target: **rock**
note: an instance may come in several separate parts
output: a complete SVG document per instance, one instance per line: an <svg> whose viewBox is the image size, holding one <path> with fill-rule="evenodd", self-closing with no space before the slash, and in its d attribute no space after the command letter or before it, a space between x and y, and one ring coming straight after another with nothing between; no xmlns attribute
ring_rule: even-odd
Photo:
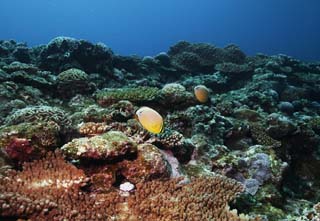
<svg viewBox="0 0 320 221"><path fill-rule="evenodd" d="M293 114L293 113L295 109L292 103L284 101L282 102L280 102L278 106L278 107L282 112L290 115Z"/></svg>

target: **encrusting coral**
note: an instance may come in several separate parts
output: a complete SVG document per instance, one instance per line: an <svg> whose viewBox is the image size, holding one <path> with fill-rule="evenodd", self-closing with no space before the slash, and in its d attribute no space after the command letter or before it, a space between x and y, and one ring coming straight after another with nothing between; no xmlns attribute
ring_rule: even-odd
<svg viewBox="0 0 320 221"><path fill-rule="evenodd" d="M87 123L82 124L79 129L79 133L83 135L91 137L92 136L101 134L105 132L106 132L107 125L104 123L87 122Z"/></svg>
<svg viewBox="0 0 320 221"><path fill-rule="evenodd" d="M48 152L59 146L61 141L60 134L60 126L56 123L54 121L44 122L39 121L34 123L22 123L15 125L7 126L0 128L0 149L2 149L16 165L20 165L23 162L41 158Z"/></svg>
<svg viewBox="0 0 320 221"><path fill-rule="evenodd" d="M92 159L109 160L113 160L126 155L129 155L136 152L137 149L136 144L123 133L119 131L109 131L109 132L89 138L86 137L74 139L70 142L66 144L61 148L64 153L73 159Z"/></svg>
<svg viewBox="0 0 320 221"><path fill-rule="evenodd" d="M206 178L202 177L197 178L186 184L181 183L181 178L166 180L156 180L137 184L135 190L127 195L123 195L118 191L114 191L107 194L88 193L80 189L89 183L83 172L65 161L59 152L49 154L44 159L24 164L22 172L13 172L4 177L0 177L0 206L0 214L4 217L16 217L40 220L60 220L64 219L73 220L153 220L157 221L176 220L235 220L251 220L228 209L228 203L235 198L237 194L243 191L243 186L235 181L221 176L215 175Z"/></svg>

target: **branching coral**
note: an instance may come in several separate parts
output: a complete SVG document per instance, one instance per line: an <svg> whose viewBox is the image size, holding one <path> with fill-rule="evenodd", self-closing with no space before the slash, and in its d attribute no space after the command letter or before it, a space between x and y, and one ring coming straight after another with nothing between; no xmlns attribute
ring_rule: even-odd
<svg viewBox="0 0 320 221"><path fill-rule="evenodd" d="M49 153L46 158L30 163L25 163L23 167L23 171L0 179L0 203L1 207L0 212L1 216L25 216L45 213L49 210L58 206L58 200L67 191L72 191L72 189L78 190L81 185L85 182L85 176L82 171L69 164L67 164L59 153Z"/></svg>
<svg viewBox="0 0 320 221"><path fill-rule="evenodd" d="M152 220L156 221L175 220L232 220L237 221L248 219L241 218L233 211L229 210L227 204L234 199L237 194L243 191L243 186L239 183L235 181L221 176L215 175L205 178L196 178L187 184L182 184L181 179L163 180L156 180L137 184L134 192L126 196L122 196L119 192L115 191L105 194L101 194L84 192L81 188L86 185L88 181L85 176L82 170L77 169L73 165L66 163L59 152L49 154L44 159L30 163L26 163L23 168L23 171L14 173L5 177L0 177L0 188L1 192L0 197L0 213L1 217L13 216L19 218L42 220L131 220Z"/></svg>
<svg viewBox="0 0 320 221"><path fill-rule="evenodd" d="M237 194L243 191L243 186L235 181L226 178L221 176L212 176L214 177L202 178L197 178L186 184L180 184L181 179L175 179L164 182L162 181L153 181L146 183L137 184L137 189L134 195L128 199L129 208L132 208L133 212L138 218L137 220L153 220L157 221L164 220L214 220L218 221L227 220L237 221L243 220L233 212L228 209L227 203L234 199Z"/></svg>

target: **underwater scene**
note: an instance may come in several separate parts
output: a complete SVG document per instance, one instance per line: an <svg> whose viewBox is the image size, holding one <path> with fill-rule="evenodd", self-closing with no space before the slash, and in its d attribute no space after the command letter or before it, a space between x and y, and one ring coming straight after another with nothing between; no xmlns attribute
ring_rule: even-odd
<svg viewBox="0 0 320 221"><path fill-rule="evenodd" d="M0 4L1 11L0 48L0 220L9 221L89 221L93 220L118 221L320 221L320 18L318 1L254 1L250 0L184 1L165 0L160 2L118 0L98 1L49 1L31 0L25 3L19 0L2 0Z"/></svg>

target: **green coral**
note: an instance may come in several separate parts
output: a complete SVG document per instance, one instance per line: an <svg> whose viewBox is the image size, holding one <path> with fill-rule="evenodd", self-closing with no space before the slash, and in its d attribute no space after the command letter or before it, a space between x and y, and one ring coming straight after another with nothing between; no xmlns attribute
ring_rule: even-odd
<svg viewBox="0 0 320 221"><path fill-rule="evenodd" d="M274 139L268 135L263 127L264 126L258 125L260 124L251 123L250 125L251 131L251 135L252 137L258 144L268 146L279 147L281 146L281 142Z"/></svg>
<svg viewBox="0 0 320 221"><path fill-rule="evenodd" d="M73 159L88 159L111 160L117 159L123 157L128 154L136 153L137 149L137 144L132 141L123 133L119 131L109 131L107 133L89 138L86 137L74 139L70 142L66 144L61 148L66 155Z"/></svg>
<svg viewBox="0 0 320 221"><path fill-rule="evenodd" d="M24 71L30 74L33 74L38 73L36 72L40 70L35 66L31 64L22 63L17 61L15 61L8 65L2 67L2 69L8 73L12 73L16 71Z"/></svg>
<svg viewBox="0 0 320 221"><path fill-rule="evenodd" d="M83 81L87 81L88 79L88 75L83 71L79 69L74 68L70 68L72 69L69 69L60 73L57 77L57 81L64 84L68 82Z"/></svg>
<svg viewBox="0 0 320 221"><path fill-rule="evenodd" d="M164 85L164 86L161 90L161 101L163 104L170 105L180 105L176 107L180 107L181 105L185 105L190 104L188 105L194 104L197 102L196 101L193 94L185 90L187 89L182 85L177 83L171 83Z"/></svg>
<svg viewBox="0 0 320 221"><path fill-rule="evenodd" d="M29 122L48 122L53 121L63 129L66 129L71 127L71 122L66 113L62 110L56 107L44 106L34 106L32 107L28 107L18 110L13 114L8 116L6 119L5 123L8 125L15 125L20 123Z"/></svg>
<svg viewBox="0 0 320 221"><path fill-rule="evenodd" d="M310 119L308 123L311 128L316 131L320 131L320 117L314 117Z"/></svg>
<svg viewBox="0 0 320 221"><path fill-rule="evenodd" d="M159 97L160 91L160 89L155 87L148 87L140 86L142 87L130 88L110 89L103 91L101 91L96 94L96 98L99 104L103 106L111 104L121 100L128 100L132 102L140 103L143 102L152 101Z"/></svg>
<svg viewBox="0 0 320 221"><path fill-rule="evenodd" d="M60 142L59 136L59 132L60 128L55 122L51 121L52 122L44 122L26 123L22 123L17 125L7 126L0 129L0 147L5 147L16 138L20 138L24 139L29 140L32 146L36 149L40 151L48 150L58 146Z"/></svg>

